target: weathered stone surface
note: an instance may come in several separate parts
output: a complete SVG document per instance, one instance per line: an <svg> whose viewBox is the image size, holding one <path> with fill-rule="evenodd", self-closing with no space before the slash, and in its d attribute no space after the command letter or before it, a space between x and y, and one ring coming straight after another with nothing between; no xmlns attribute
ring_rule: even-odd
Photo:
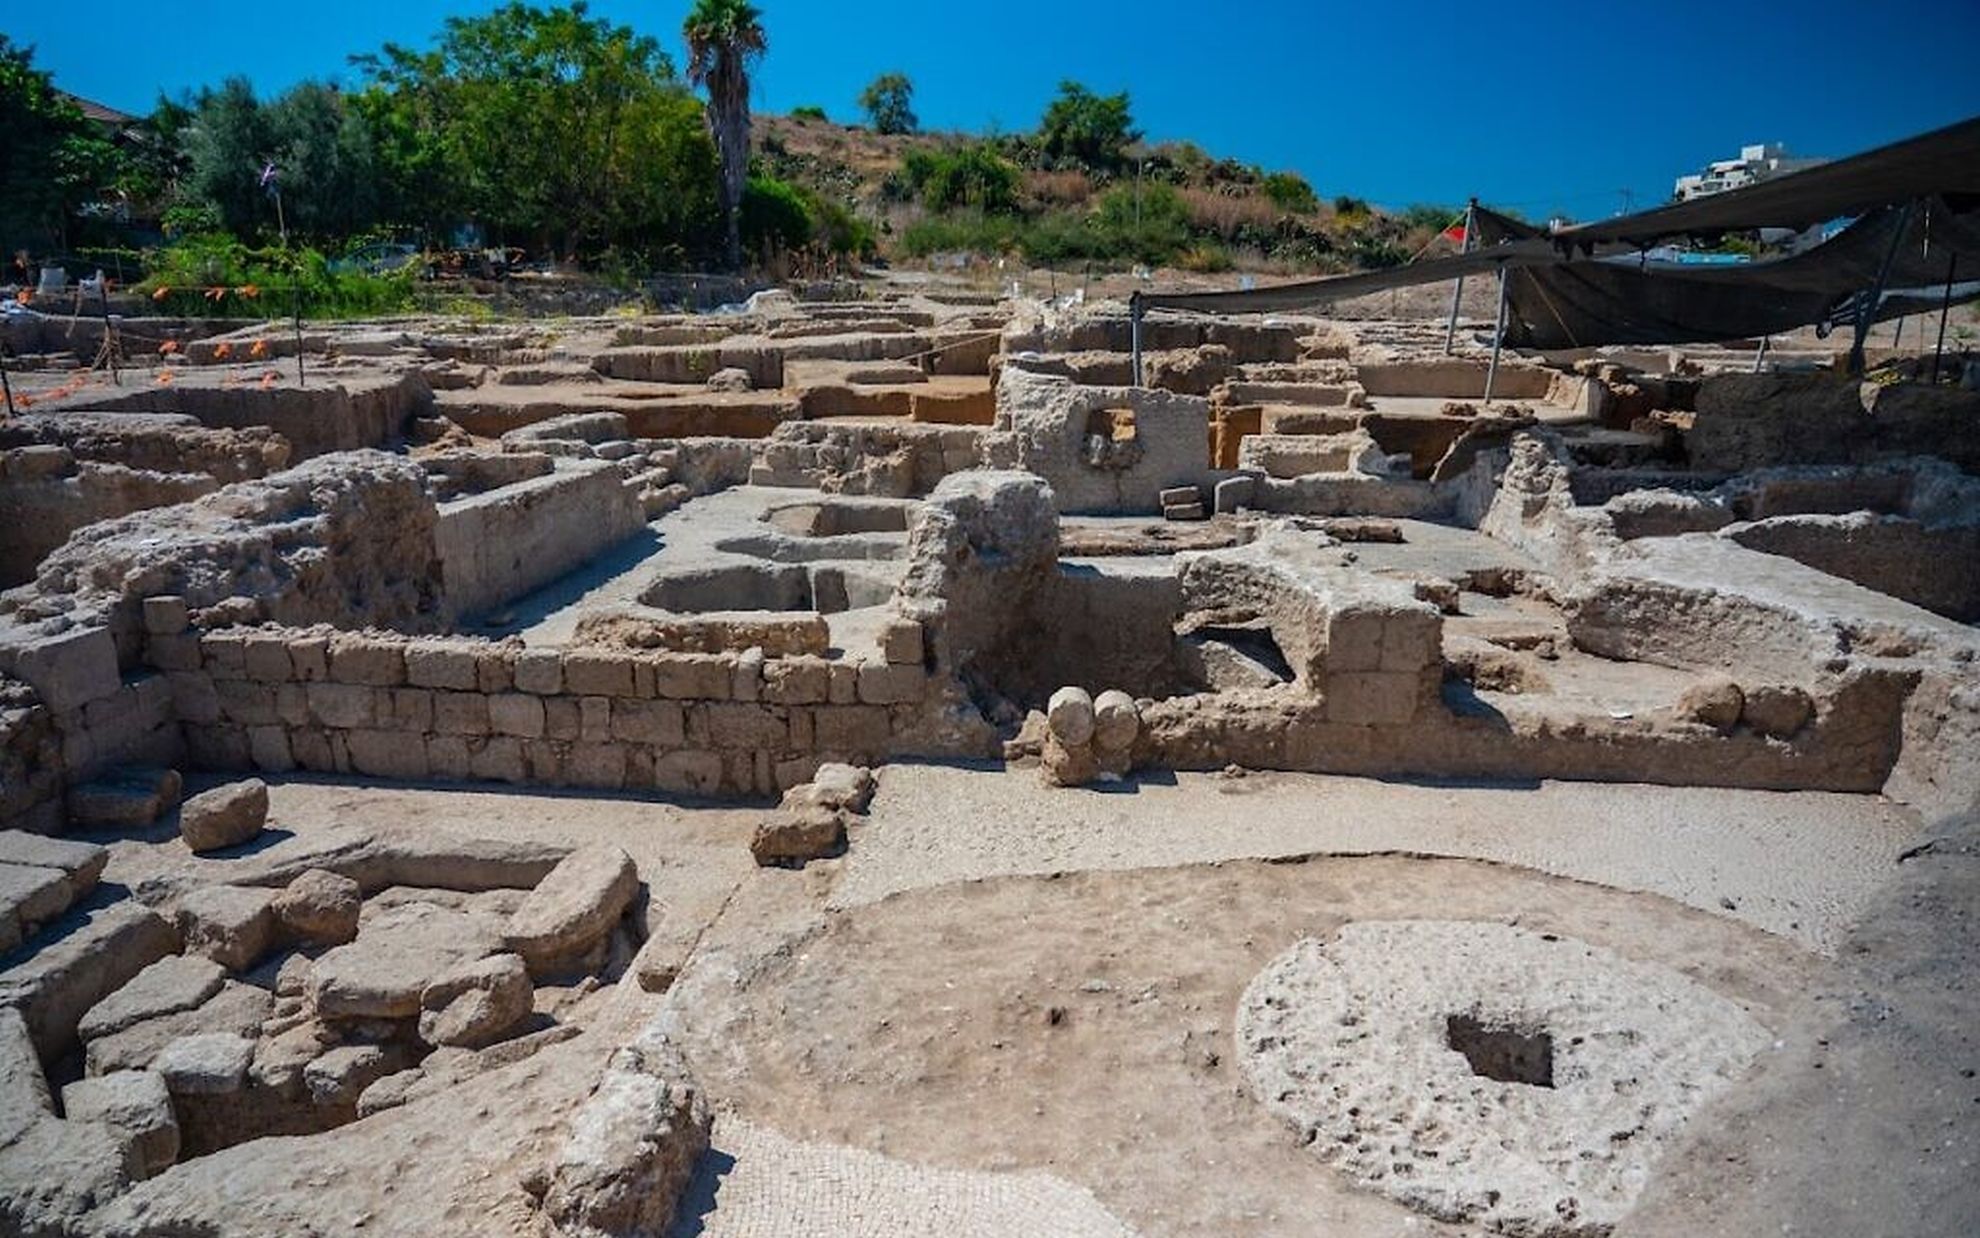
<svg viewBox="0 0 1980 1238"><path fill-rule="evenodd" d="M76 1044L75 1028L85 1012L156 960L179 949L180 939L173 927L152 910L128 901L90 912L74 930L40 948L25 961L0 974L0 1006L18 1006L43 1060L54 1060Z"/></svg>
<svg viewBox="0 0 1980 1238"><path fill-rule="evenodd" d="M1749 727L1772 738L1790 739L1809 722L1814 713L1813 702L1806 691L1796 686L1761 685L1750 689L1745 693L1741 717Z"/></svg>
<svg viewBox="0 0 1980 1238"><path fill-rule="evenodd" d="M130 1169L132 1150L109 1126L98 1122L68 1122L49 1117L32 1123L17 1139L0 1146L0 1233L28 1238L64 1238L82 1231L85 1217L126 1190L134 1179Z"/></svg>
<svg viewBox="0 0 1980 1238"><path fill-rule="evenodd" d="M25 1023L18 1011L0 1006L0 1147L10 1143L36 1121L54 1114L52 1099L43 1069Z"/></svg>
<svg viewBox="0 0 1980 1238"><path fill-rule="evenodd" d="M502 954L460 965L434 980L422 992L418 1031L421 1040L436 1047L479 1048L503 1038L531 1014L533 989L524 960L517 954Z"/></svg>
<svg viewBox="0 0 1980 1238"><path fill-rule="evenodd" d="M509 948L521 955L534 968L581 953L601 939L624 912L639 888L638 876L631 859L620 847L595 843L572 852L538 883L510 919L504 935Z"/></svg>
<svg viewBox="0 0 1980 1238"><path fill-rule="evenodd" d="M419 1067L399 1071L379 1078L364 1089L357 1100L357 1111L360 1118L405 1104L415 1087L426 1076Z"/></svg>
<svg viewBox="0 0 1980 1238"><path fill-rule="evenodd" d="M704 1098L689 1077L680 1052L658 1031L649 1031L615 1053L599 1085L570 1120L568 1137L550 1167L542 1198L545 1214L565 1233L593 1235L661 1234L667 1232L696 1162L707 1149L712 1120Z"/></svg>
<svg viewBox="0 0 1980 1238"><path fill-rule="evenodd" d="M1739 686L1729 679L1719 675L1691 684L1680 697L1677 709L1680 717L1714 727L1722 733L1731 731L1738 723L1743 712L1744 696Z"/></svg>
<svg viewBox="0 0 1980 1238"><path fill-rule="evenodd" d="M259 835L265 823L268 807L268 786L261 779L247 779L207 791L188 799L181 809L180 832L188 847L195 852L207 852L241 844Z"/></svg>
<svg viewBox="0 0 1980 1238"><path fill-rule="evenodd" d="M123 986L91 1007L78 1023L77 1032L86 1041L116 1033L145 1020L195 1008L218 992L225 980L225 967L211 959L190 955L169 955L149 965Z"/></svg>
<svg viewBox="0 0 1980 1238"><path fill-rule="evenodd" d="M209 1032L180 1037L167 1044L153 1060L150 1068L163 1078L169 1090L175 1095L211 1096L236 1092L244 1086L248 1067L253 1057L253 1043L247 1037L231 1032Z"/></svg>
<svg viewBox="0 0 1980 1238"><path fill-rule="evenodd" d="M359 1097L372 1083L403 1068L405 1055L399 1047L368 1044L356 1044L333 1047L303 1068L304 1083L313 1102L323 1106L355 1105Z"/></svg>
<svg viewBox="0 0 1980 1238"><path fill-rule="evenodd" d="M796 786L785 792L780 807L795 812L811 807L832 811L864 813L875 791L872 773L865 768L840 762L827 762L819 765L809 782Z"/></svg>
<svg viewBox="0 0 1980 1238"><path fill-rule="evenodd" d="M1082 786L1094 781L1100 771L1090 743L1068 745L1055 733L1048 730L1041 756L1041 773L1048 784L1067 787Z"/></svg>
<svg viewBox="0 0 1980 1238"><path fill-rule="evenodd" d="M303 940L329 945L341 945L354 939L358 932L361 907L361 887L354 879L324 869L310 869L297 876L273 899L272 910L277 922L285 932Z"/></svg>
<svg viewBox="0 0 1980 1238"><path fill-rule="evenodd" d="M499 936L483 918L425 903L410 903L387 909L363 925L356 941L332 949L317 959L311 974L311 997L315 1010L326 1019L405 1018L417 1015L425 986L459 964L498 952Z"/></svg>
<svg viewBox="0 0 1980 1238"><path fill-rule="evenodd" d="M50 867L0 864L0 952L10 950L42 923L59 915L69 906L73 896L71 881L60 869Z"/></svg>
<svg viewBox="0 0 1980 1238"><path fill-rule="evenodd" d="M70 789L66 800L70 822L75 828L124 830L139 829L150 824L177 803L182 784L180 777L174 770L141 767L116 770Z"/></svg>
<svg viewBox="0 0 1980 1238"><path fill-rule="evenodd" d="M45 836L20 830L0 830L0 863L61 869L69 877L77 897L83 896L95 887L108 860L108 849L96 844Z"/></svg>
<svg viewBox="0 0 1980 1238"><path fill-rule="evenodd" d="M101 1122L127 1143L131 1150L133 1176L146 1179L170 1167L179 1158L180 1134L165 1077L155 1071L121 1071L106 1076L80 1079L65 1086L61 1094L66 1120Z"/></svg>
<svg viewBox="0 0 1980 1238"><path fill-rule="evenodd" d="M148 1069L165 1046L182 1037L212 1032L229 1032L246 1037L254 1036L270 1014L272 999L265 990L242 982L227 981L215 995L196 1008L144 1020L121 1031L88 1041L85 1052L85 1072L93 1076L124 1070Z"/></svg>
<svg viewBox="0 0 1980 1238"><path fill-rule="evenodd" d="M801 867L811 860L837 855L845 849L846 834L844 813L821 805L802 805L795 808L780 809L758 825L750 843L752 855L759 866Z"/></svg>
<svg viewBox="0 0 1980 1238"><path fill-rule="evenodd" d="M1048 702L1047 717L1053 734L1065 745L1075 747L1087 744L1093 735L1095 720L1093 699L1084 689L1067 685L1054 692Z"/></svg>
<svg viewBox="0 0 1980 1238"><path fill-rule="evenodd" d="M1126 750L1132 745L1139 732L1140 721L1138 708L1133 698L1123 691L1115 689L1103 692L1094 699L1094 719L1093 742L1097 749Z"/></svg>
<svg viewBox="0 0 1980 1238"><path fill-rule="evenodd" d="M255 1041L255 1053L248 1072L250 1086L290 1097L299 1096L303 1089L303 1071L309 1064L340 1043L336 1030L320 1019L307 1018L296 1025L271 1034L265 1033Z"/></svg>
<svg viewBox="0 0 1980 1238"><path fill-rule="evenodd" d="M193 889L180 899L176 919L188 953L201 954L231 970L244 971L252 966L273 944L275 922L272 906L275 895L266 889L227 885L211 885Z"/></svg>

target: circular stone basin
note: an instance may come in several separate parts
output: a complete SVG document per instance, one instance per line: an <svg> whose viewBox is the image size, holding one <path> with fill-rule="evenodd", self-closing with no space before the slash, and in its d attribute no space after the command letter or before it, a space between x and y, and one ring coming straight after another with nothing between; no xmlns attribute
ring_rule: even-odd
<svg viewBox="0 0 1980 1238"><path fill-rule="evenodd" d="M1470 921L1366 921L1347 924L1332 941L1302 940L1270 963L1249 985L1238 1006L1236 1047L1254 1094L1306 1134L1315 1152L1361 1184L1440 1218L1521 1233L1572 1236L1605 1234L1633 1204L1660 1152L1696 1108L1738 1076L1770 1034L1731 1001L1663 967L1638 963L1584 942L1495 923Z"/></svg>

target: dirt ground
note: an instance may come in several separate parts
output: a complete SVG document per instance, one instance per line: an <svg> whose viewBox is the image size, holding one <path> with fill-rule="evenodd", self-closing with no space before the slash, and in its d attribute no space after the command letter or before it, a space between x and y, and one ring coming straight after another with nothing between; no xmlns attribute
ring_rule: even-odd
<svg viewBox="0 0 1980 1238"><path fill-rule="evenodd" d="M795 1135L943 1165L995 1170L1044 1169L1091 1190L1112 1212L1142 1232L1171 1234L1456 1233L1348 1186L1299 1146L1296 1133L1249 1096L1232 1058L1231 1015L1241 990L1270 959L1302 937L1325 937L1349 920L1433 915L1511 923L1572 936L1675 969L1734 999L1768 1028L1792 1022L1803 992L1831 983L1831 966L1775 937L1667 901L1466 861L1369 857L992 879L903 894L835 915L762 966L739 988L697 989L684 1007L700 1078L744 1117Z"/></svg>
<svg viewBox="0 0 1980 1238"><path fill-rule="evenodd" d="M550 792L363 787L321 778L276 781L270 828L305 835L352 822L568 843L609 837L633 854L665 926L692 954L671 991L596 1005L593 1031L515 1071L321 1137L233 1153L258 1176L256 1217L321 1229L314 1185L442 1139L439 1109L471 1103L483 1132L458 1168L388 1173L364 1200L366 1232L413 1233L443 1217L519 1218L515 1180L535 1153L496 1145L544 1138L545 1109L569 1104L616 1036L653 1017L674 1021L718 1117L713 1146L675 1232L717 1238L796 1233L1472 1235L1350 1184L1250 1093L1235 1054L1232 1017L1245 986L1290 945L1365 919L1477 920L1560 934L1678 973L1734 1001L1772 1036L1747 1076L1695 1118L1618 1232L1657 1235L1763 1232L1957 1235L1976 1212L1972 1008L1976 876L1972 833L1924 836L1906 812L1877 798L1588 784L1426 785L1300 775L1157 775L1112 794L1044 789L1033 770L900 765L881 771L882 790L846 857L795 871L755 868L745 843L762 809ZM215 1159L151 1218L198 1214L200 1191L225 1191L226 1162ZM125 843L111 877L138 881L151 863Z"/></svg>

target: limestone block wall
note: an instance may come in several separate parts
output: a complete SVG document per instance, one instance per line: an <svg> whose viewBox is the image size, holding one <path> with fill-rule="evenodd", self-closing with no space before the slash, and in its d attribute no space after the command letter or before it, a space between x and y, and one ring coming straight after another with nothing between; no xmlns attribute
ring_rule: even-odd
<svg viewBox="0 0 1980 1238"><path fill-rule="evenodd" d="M117 644L105 626L79 626L55 633L8 633L0 641L0 827L55 832L63 826L62 796L66 787L121 764L169 764L180 757L181 741L168 679L149 670L121 676Z"/></svg>
<svg viewBox="0 0 1980 1238"><path fill-rule="evenodd" d="M497 606L564 575L643 526L646 514L618 466L610 461L564 459L549 473L439 505L434 534L448 608L456 615L472 615Z"/></svg>
<svg viewBox="0 0 1980 1238"><path fill-rule="evenodd" d="M845 424L788 421L761 446L760 458L750 471L749 484L817 489L832 493L898 498L917 497L930 493L944 476L981 466L985 428L912 422L893 424Z"/></svg>
<svg viewBox="0 0 1980 1238"><path fill-rule="evenodd" d="M316 376L305 386L294 386L293 368L282 368L280 385L265 391L253 386L230 388L173 386L150 386L108 395L92 393L92 408L107 411L187 414L208 428L242 430L263 427L288 440L297 461L330 452L381 446L401 436L409 418L431 411L434 393L423 375L415 370L384 377Z"/></svg>
<svg viewBox="0 0 1980 1238"><path fill-rule="evenodd" d="M871 763L915 748L937 694L922 664L920 641L890 641L891 661L836 661L814 656L764 657L761 652L689 654L595 648L529 649L518 643L269 627L202 630L153 633L146 659L161 672L192 764L213 769L353 773L388 779L472 780L714 795L770 795L806 780L824 759Z"/></svg>
<svg viewBox="0 0 1980 1238"><path fill-rule="evenodd" d="M1210 487L1219 478L1210 461L1210 405L1206 399L1150 389L1080 386L1062 378L1007 368L998 386L996 423L986 442L986 454L993 467L1023 469L1041 476L1050 485L1060 512L1093 513L1152 512L1159 510L1162 489L1187 485Z"/></svg>

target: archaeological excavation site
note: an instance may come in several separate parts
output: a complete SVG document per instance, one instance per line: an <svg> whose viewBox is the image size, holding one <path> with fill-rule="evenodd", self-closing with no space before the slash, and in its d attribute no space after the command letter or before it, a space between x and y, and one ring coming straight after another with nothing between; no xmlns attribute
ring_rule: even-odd
<svg viewBox="0 0 1980 1238"><path fill-rule="evenodd" d="M1459 255L1341 279L1036 297L909 273L767 286L718 310L274 320L9 312L0 480L0 1233L50 1238L287 1235L1512 1235L1959 1235L1980 1218L1975 974L1980 952L1980 362L1930 334L1980 265L1980 121L1749 189L1550 236L1476 209ZM1793 181L1851 227L1774 282L1604 258L1653 236L1772 223Z"/></svg>

